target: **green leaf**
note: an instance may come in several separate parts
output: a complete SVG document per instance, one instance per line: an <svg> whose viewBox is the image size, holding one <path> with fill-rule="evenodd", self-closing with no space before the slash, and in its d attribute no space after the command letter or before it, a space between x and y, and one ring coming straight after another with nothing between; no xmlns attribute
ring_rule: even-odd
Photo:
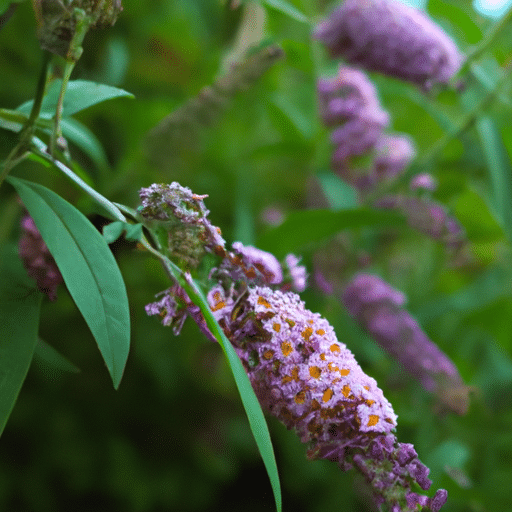
<svg viewBox="0 0 512 512"><path fill-rule="evenodd" d="M284 257L287 253L300 251L309 245L326 239L345 229L368 227L406 227L406 221L403 216L395 212L360 208L351 210L334 211L321 209L315 210L298 211L290 213L284 222L277 227L270 229L259 238L257 245L261 249L272 252L279 258Z"/></svg>
<svg viewBox="0 0 512 512"><path fill-rule="evenodd" d="M319 181L323 191L329 202L330 207L334 210L344 210L356 208L358 204L358 196L355 189L332 172L319 172L316 176Z"/></svg>
<svg viewBox="0 0 512 512"><path fill-rule="evenodd" d="M118 88L85 80L76 80L74 81L69 81L63 104L63 117L68 117L91 106L107 100L122 97L127 97L134 98L133 94ZM61 80L55 80L49 87L43 100L40 115L42 117L52 117L56 109L61 86ZM34 101L30 100L17 108L20 112L30 113Z"/></svg>
<svg viewBox="0 0 512 512"><path fill-rule="evenodd" d="M34 354L37 358L39 363L45 370L45 372L54 373L55 370L64 372L79 373L80 369L59 352L52 346L40 338L36 346Z"/></svg>
<svg viewBox="0 0 512 512"><path fill-rule="evenodd" d="M192 281L182 282L178 279L193 302L200 307L208 327L215 336L222 348L234 377L238 389L249 421L250 427L269 476L275 499L277 511L282 512L282 501L280 484L276 461L267 425L259 402L243 366L233 347L216 320L209 308L207 300L196 284ZM166 262L173 274L180 272L179 268L166 258Z"/></svg>
<svg viewBox="0 0 512 512"><path fill-rule="evenodd" d="M490 117L481 117L476 122L476 126L484 152L493 189L494 205L498 217L509 241L512 242L512 168L501 135L494 122Z"/></svg>
<svg viewBox="0 0 512 512"><path fill-rule="evenodd" d="M457 198L454 208L455 217L460 221L466 232L468 238L471 242L476 243L496 242L504 237L504 233L502 228L497 221L495 217L491 212L487 203L479 194L477 191L467 187ZM478 211L478 215L474 214Z"/></svg>
<svg viewBox="0 0 512 512"><path fill-rule="evenodd" d="M19 132L22 128L28 118L28 115L12 110L8 109L0 108L0 128L2 128L10 131Z"/></svg>
<svg viewBox="0 0 512 512"><path fill-rule="evenodd" d="M308 17L301 12L296 8L288 2L284 0L261 0L264 4L273 9L277 10L286 15L300 22L306 23L310 24Z"/></svg>
<svg viewBox="0 0 512 512"><path fill-rule="evenodd" d="M129 306L124 282L116 262L104 239L84 215L69 203L53 192L38 184L8 176L8 182L15 188L34 221L59 268L70 293L88 325L97 343L111 376L116 390L120 383L129 351L130 327Z"/></svg>
<svg viewBox="0 0 512 512"><path fill-rule="evenodd" d="M0 435L1 435L18 396L32 360L33 354L37 341L40 308L43 295L37 291L33 281L27 275L17 254L15 246L5 246L0 252Z"/></svg>

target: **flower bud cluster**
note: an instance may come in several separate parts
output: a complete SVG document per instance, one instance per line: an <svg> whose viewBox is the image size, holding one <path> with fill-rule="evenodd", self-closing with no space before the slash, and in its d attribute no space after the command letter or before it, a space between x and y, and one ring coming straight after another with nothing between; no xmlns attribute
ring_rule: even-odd
<svg viewBox="0 0 512 512"><path fill-rule="evenodd" d="M57 287L64 281L54 259L43 240L33 220L29 215L25 215L21 221L21 225L23 233L19 243L19 255L28 274L31 278L35 279L39 290L47 295L51 301L57 300Z"/></svg>
<svg viewBox="0 0 512 512"><path fill-rule="evenodd" d="M221 255L225 255L225 242L221 235L220 228L213 226L207 217L209 213L202 200L208 196L195 194L188 188L174 182L169 185L163 184L154 184L147 188L142 188L139 193L142 203L139 209L141 215L155 226L161 226L160 233L165 239L164 243L170 255L185 263L188 267L196 267L200 262L206 251Z"/></svg>
<svg viewBox="0 0 512 512"><path fill-rule="evenodd" d="M342 5L334 9L328 18L316 27L314 37L324 43L332 56L340 56L350 63L371 71L375 71L420 85L427 90L437 83L446 84L460 68L463 58L452 39L435 23L422 12L397 0L345 0Z"/></svg>
<svg viewBox="0 0 512 512"><path fill-rule="evenodd" d="M44 1L34 2L34 6L38 25L38 37L42 48L65 58L79 59L79 55L69 55L70 45L80 24L93 28L109 25L114 25L123 8L120 0L72 0L67 2L51 1Z"/></svg>
<svg viewBox="0 0 512 512"><path fill-rule="evenodd" d="M462 392L465 386L455 365L423 331L416 321L403 307L406 297L375 275L360 273L354 277L344 290L342 300L350 315L388 352L403 365L403 367L416 377L427 391L435 393L454 411L463 414L467 411L468 404L468 396Z"/></svg>

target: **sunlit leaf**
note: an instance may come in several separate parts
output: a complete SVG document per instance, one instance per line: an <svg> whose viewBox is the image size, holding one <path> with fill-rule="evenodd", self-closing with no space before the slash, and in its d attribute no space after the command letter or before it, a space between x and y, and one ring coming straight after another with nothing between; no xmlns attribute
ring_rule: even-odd
<svg viewBox="0 0 512 512"><path fill-rule="evenodd" d="M69 291L95 338L112 378L115 389L119 386L128 355L130 336L130 317L125 285L117 264L104 239L84 215L69 203L50 190L40 185L9 176L8 180L15 188L33 219L60 270Z"/></svg>

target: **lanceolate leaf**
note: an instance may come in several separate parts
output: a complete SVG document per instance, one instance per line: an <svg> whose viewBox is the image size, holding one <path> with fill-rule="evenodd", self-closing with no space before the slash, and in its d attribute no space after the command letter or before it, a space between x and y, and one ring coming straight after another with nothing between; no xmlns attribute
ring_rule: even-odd
<svg viewBox="0 0 512 512"><path fill-rule="evenodd" d="M0 253L0 435L1 435L15 403L31 363L37 340L40 306L43 295L36 290L35 283L28 278L14 247L8 245Z"/></svg>
<svg viewBox="0 0 512 512"><path fill-rule="evenodd" d="M15 188L34 221L50 251L55 259L70 293L92 332L111 375L115 389L119 386L128 355L130 335L130 322L128 302L125 285L116 262L104 239L83 214L72 205L50 190L38 184L15 178L9 177L8 180Z"/></svg>
<svg viewBox="0 0 512 512"><path fill-rule="evenodd" d="M63 116L67 117L98 103L119 97L134 97L131 93L115 87L84 80L69 81L63 105ZM56 108L61 85L61 80L55 80L48 89L43 101L40 113L41 117L52 117L55 113ZM32 107L33 101L31 100L19 106L17 110L22 112L29 113Z"/></svg>
<svg viewBox="0 0 512 512"><path fill-rule="evenodd" d="M180 282L189 296L200 308L208 327L217 339L222 348L232 372L244 406L254 438L266 468L274 494L277 512L282 512L282 500L280 484L276 461L267 425L259 402L255 394L248 377L239 358L230 342L225 335L209 308L207 300L196 285L191 281ZM170 260L165 261L173 275L179 276L180 271Z"/></svg>
<svg viewBox="0 0 512 512"><path fill-rule="evenodd" d="M306 247L313 242L318 242L328 238L345 229L367 227L401 227L406 225L405 218L398 213L380 210L373 210L365 208L335 211L320 209L294 212L289 214L286 220L279 226L269 230L260 237L257 244L259 248L273 253L278 257L283 257L288 253L298 251Z"/></svg>

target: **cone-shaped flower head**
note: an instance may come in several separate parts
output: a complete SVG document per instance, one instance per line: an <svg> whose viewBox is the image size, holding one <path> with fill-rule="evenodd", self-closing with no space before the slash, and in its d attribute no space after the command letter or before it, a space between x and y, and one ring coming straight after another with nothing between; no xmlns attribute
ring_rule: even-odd
<svg viewBox="0 0 512 512"><path fill-rule="evenodd" d="M220 286L213 289L208 296L210 304L226 334L235 347L244 365L260 403L290 429L294 429L302 440L310 445L309 458L324 458L337 462L344 471L354 466L361 472L372 487L377 504L387 503L393 510L414 511L416 503L437 506L437 511L446 500L446 491L440 490L431 498L413 493L410 489L415 481L424 491L430 487L429 470L419 461L412 445L398 443L392 432L396 425L396 415L374 379L364 373L347 347L339 341L329 323L319 315L308 311L297 295L260 287L249 288L234 301L233 289L226 295Z"/></svg>
<svg viewBox="0 0 512 512"><path fill-rule="evenodd" d="M334 9L328 18L317 26L314 35L327 46L332 56L341 56L352 64L360 66L368 70L379 72L418 84L428 90L434 83L447 83L461 66L463 58L452 39L435 23L423 13L397 0L346 0L342 5Z"/></svg>
<svg viewBox="0 0 512 512"><path fill-rule="evenodd" d="M55 301L57 297L56 291L59 284L63 283L63 279L54 259L49 251L40 234L33 220L29 215L25 215L22 219L21 224L23 234L19 242L19 255L28 274L31 278L35 279L39 290L47 295L51 301Z"/></svg>
<svg viewBox="0 0 512 512"><path fill-rule="evenodd" d="M342 296L343 302L350 314L374 337L376 341L418 379L427 391L437 393L453 411L464 413L468 406L468 397L462 393L464 384L455 365L422 330L414 318L402 307L405 301L405 296L375 275L362 273L355 276L346 288ZM451 390L458 390L455 395Z"/></svg>

